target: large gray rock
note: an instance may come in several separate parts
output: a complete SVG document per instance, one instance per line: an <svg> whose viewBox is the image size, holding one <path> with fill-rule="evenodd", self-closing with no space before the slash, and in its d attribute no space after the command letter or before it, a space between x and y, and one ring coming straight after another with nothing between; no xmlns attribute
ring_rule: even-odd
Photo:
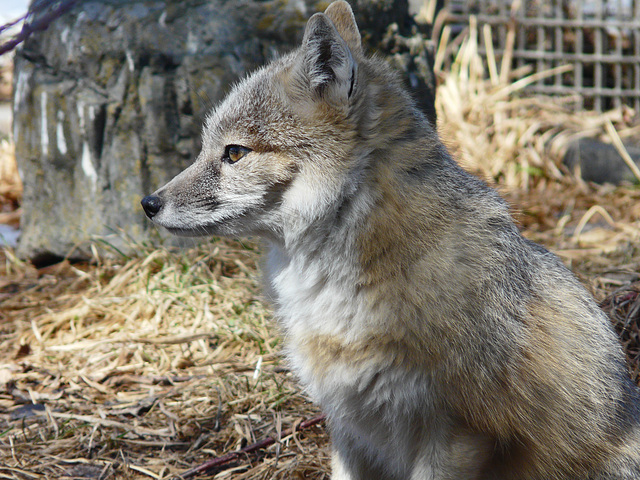
<svg viewBox="0 0 640 480"><path fill-rule="evenodd" d="M218 0L150 1L103 0L80 2L73 10L51 24L47 30L33 35L16 54L14 82L14 133L16 155L24 186L22 232L17 251L20 257L44 261L53 256L87 256L89 240L101 239L119 249L131 250L136 242L158 234L147 222L139 205L140 199L190 164L198 153L200 124L207 110L221 100L233 82L279 53L298 45L307 18L316 11L325 9L329 2L311 1ZM435 121L433 102L434 84L429 53L423 46L416 51L416 26L412 24L406 1L364 1L352 2L368 48L388 54L394 64L407 68L407 79L431 119Z"/></svg>
<svg viewBox="0 0 640 480"><path fill-rule="evenodd" d="M581 138L571 143L568 147L563 160L564 163L572 173L580 175L583 180L600 184L609 183L618 185L624 182L637 184L638 180L624 160L614 145L605 143L591 138ZM627 152L636 165L640 168L640 143L634 143L628 142L625 146Z"/></svg>

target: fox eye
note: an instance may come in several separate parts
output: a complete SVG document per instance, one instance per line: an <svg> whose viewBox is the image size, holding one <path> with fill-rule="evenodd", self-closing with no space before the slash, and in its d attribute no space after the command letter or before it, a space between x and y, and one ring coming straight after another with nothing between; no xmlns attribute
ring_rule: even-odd
<svg viewBox="0 0 640 480"><path fill-rule="evenodd" d="M230 164L236 163L238 161L253 150L246 147L238 145L226 145L225 150L222 160Z"/></svg>

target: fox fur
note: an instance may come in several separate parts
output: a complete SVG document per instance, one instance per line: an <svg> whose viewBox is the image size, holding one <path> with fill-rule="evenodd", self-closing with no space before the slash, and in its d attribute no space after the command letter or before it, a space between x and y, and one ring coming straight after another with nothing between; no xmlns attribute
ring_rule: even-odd
<svg viewBox="0 0 640 480"><path fill-rule="evenodd" d="M203 149L194 164L142 202L150 219L178 235L260 236L268 249L264 270L266 288L284 332L291 368L327 414L333 449L333 480L640 480L640 393L628 376L620 345L606 317L587 292L553 254L521 236L499 194L457 166L394 72L380 59L365 57L351 7L339 0L308 20L301 47L244 78L208 117L203 130Z"/></svg>

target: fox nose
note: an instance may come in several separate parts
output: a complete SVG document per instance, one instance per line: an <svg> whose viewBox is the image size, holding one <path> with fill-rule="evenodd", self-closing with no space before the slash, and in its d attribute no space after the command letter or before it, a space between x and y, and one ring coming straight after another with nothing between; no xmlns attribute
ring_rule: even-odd
<svg viewBox="0 0 640 480"><path fill-rule="evenodd" d="M163 203L160 197L153 195L148 195L141 200L141 204L148 218L152 219L155 215L159 212L163 205Z"/></svg>

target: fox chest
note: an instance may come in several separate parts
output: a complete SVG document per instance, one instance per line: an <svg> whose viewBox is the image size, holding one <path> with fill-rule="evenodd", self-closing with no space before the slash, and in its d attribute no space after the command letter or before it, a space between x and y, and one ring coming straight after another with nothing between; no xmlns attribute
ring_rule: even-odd
<svg viewBox="0 0 640 480"><path fill-rule="evenodd" d="M394 343L376 333L375 325L379 323L365 300L354 293L351 298L345 298L345 289L325 285L319 291L308 291L299 280L294 295L278 298L278 316L286 330L285 350L291 367L313 400L319 404L330 420L334 434L354 439L361 448L384 460L385 465L398 472L397 478L409 478L407 466L398 461L412 455L416 444L425 444L439 455L446 442L446 429L441 428L436 417L438 396L429 374L414 367L407 357L408 351L399 351ZM415 427L427 423L429 428Z"/></svg>
<svg viewBox="0 0 640 480"><path fill-rule="evenodd" d="M267 272L268 286L273 302L277 319L284 329L289 356L305 384L311 377L320 376L322 369L334 369L341 363L347 360L343 347L357 343L367 336L365 323L367 318L371 319L371 312L367 305L367 299L357 289L353 280L343 271L338 274L327 273L327 265L318 265L307 262L298 262L294 259L275 261L272 258Z"/></svg>
<svg viewBox="0 0 640 480"><path fill-rule="evenodd" d="M274 296L277 317L285 329L285 349L291 367L312 397L333 420L334 428L345 428L345 435L361 439L370 448L387 452L389 462L405 456L417 442L441 442L439 430L432 421L442 399L430 373L415 359L424 355L402 340L403 336L397 327L392 335L389 331L389 322L397 310L371 298L366 290L353 288L346 282L332 281L309 270L288 269L288 264L272 278L270 287ZM426 420L430 425L428 438L409 438L405 433Z"/></svg>
<svg viewBox="0 0 640 480"><path fill-rule="evenodd" d="M389 325L398 311L371 297L365 289L357 288L356 281L344 274L329 276L322 269L307 265L303 268L292 262L287 262L271 276L270 287L276 309L276 315L285 331L285 349L292 368L316 401L324 404L340 400L331 394L341 392L343 398L362 395L371 392L384 396L391 395L396 386L407 382L415 384L414 372L418 370L416 358L423 355L404 342L402 333L396 327L391 334Z"/></svg>
<svg viewBox="0 0 640 480"><path fill-rule="evenodd" d="M277 249L272 249L269 253L265 270L268 290L272 298L278 319L289 335L298 335L304 332L343 335L354 333L349 331L357 316L363 311L362 298L357 292L356 281L357 276L350 273L348 262L333 263L322 258L310 259L310 255L289 256Z"/></svg>

